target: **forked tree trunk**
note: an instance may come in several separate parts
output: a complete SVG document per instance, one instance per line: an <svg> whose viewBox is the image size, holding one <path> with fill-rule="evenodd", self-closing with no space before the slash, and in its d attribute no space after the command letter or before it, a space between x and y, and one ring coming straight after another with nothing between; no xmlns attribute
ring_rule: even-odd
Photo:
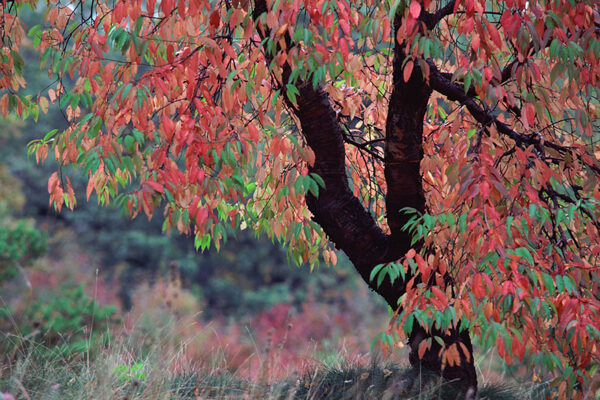
<svg viewBox="0 0 600 400"><path fill-rule="evenodd" d="M370 281L371 270L378 264L396 261L403 257L410 248L411 236L401 229L408 219L400 210L405 207L411 207L423 212L425 208L420 163L423 156L422 137L424 116L431 92L418 67L415 67L408 81L404 82L402 73L403 47L396 43L393 65L393 87L388 112L384 160L387 189L386 199L387 219L391 231L388 235L381 230L372 216L350 190L346 168L343 132L326 92L320 88L313 88L312 83L296 82L299 93L296 105L287 104L300 122L302 134L315 154L315 163L309 170L319 175L325 183L325 188L321 189L318 198L308 193L306 199L314 218L337 248L344 251L369 287L382 296L394 310L398 307L398 299L406 291L406 283L399 278L393 283L385 279L380 286ZM476 391L477 381L469 332L455 329L447 332L427 331L416 323L409 337L410 354L409 358L412 365L421 366L438 374L449 380L457 380L465 391ZM418 358L418 349L421 342L434 336L441 337L446 347L459 342L465 346L458 346L461 359L460 365L442 367L441 347L435 339L422 358ZM256 0L253 12L255 22L267 8L265 0ZM291 73L290 65L284 64L282 76L282 89L285 95L285 86ZM269 35L267 27L259 27L264 38ZM272 55L265 52L266 59L272 62ZM288 50L291 46L291 40L286 36ZM463 347L468 350L468 354L461 352ZM398 17L395 22L396 29L400 21ZM406 282L412 277L407 275Z"/></svg>
<svg viewBox="0 0 600 400"><path fill-rule="evenodd" d="M379 287L369 279L372 269L378 264L399 260L410 248L411 237L400 229L407 218L398 211L405 206L424 210L424 205L418 161L408 167L402 162L386 164L386 178L388 182L388 192L387 203L388 221L393 220L391 234L387 235L378 227L375 221L349 189L345 166L342 133L325 92L306 85L299 88L297 116L301 122L301 129L309 145L315 153L315 163L310 170L322 176L326 186L317 197L307 194L307 202L316 222L322 227L336 247L346 253L356 269L371 289L380 294L393 309L398 308L397 300L405 291L405 282L399 279L392 283L385 279ZM466 391L470 388L476 390L477 382L473 359L471 340L468 331L428 332L416 323L409 338L410 353L409 358L412 365L421 366L453 381L457 380ZM441 345L433 339L431 348L425 352L423 358L418 358L418 349L421 342L434 336L442 337L446 348L455 343L463 343L470 354L461 354L461 365L442 368ZM413 123L419 119L416 113L412 118ZM395 211L397 217L390 218ZM385 148L394 148L393 144ZM389 155L386 150L386 162Z"/></svg>

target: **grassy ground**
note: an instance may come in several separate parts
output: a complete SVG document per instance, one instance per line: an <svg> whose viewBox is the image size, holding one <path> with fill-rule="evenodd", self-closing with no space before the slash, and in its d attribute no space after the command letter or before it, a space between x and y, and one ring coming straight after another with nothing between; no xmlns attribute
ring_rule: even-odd
<svg viewBox="0 0 600 400"><path fill-rule="evenodd" d="M38 298L45 299L43 308L37 308L21 299L19 287L3 286L0 291L5 297L10 289L15 291L14 298L22 300L3 320L0 314L0 392L9 393L17 399L68 400L262 399L455 399L460 397L449 384L394 363L407 359L400 349L385 362L367 355L371 339L387 325L387 315L377 317L365 300L353 293L346 308L337 303L328 308L312 301L295 311L279 306L243 322L235 320L232 324L201 320L201 310L193 294L181 289L181 282L159 281L152 286L142 285L134 292L133 310L120 314L121 322L109 322L108 314L94 308L81 306L91 302L76 291L69 292L52 287L44 289L43 283L50 280L45 275L34 284ZM505 382L532 381L523 370L508 370L494 353L476 355L481 399L544 399L543 386L530 384L511 387ZM110 291L94 282L93 299L111 298ZM45 331L33 323L41 317L37 314L47 314ZM77 275L72 281L83 281ZM65 301L53 302L57 297Z"/></svg>
<svg viewBox="0 0 600 400"><path fill-rule="evenodd" d="M316 365L297 375L293 375L273 381L270 376L277 365L268 365L267 357L260 365L255 379L244 378L224 366L223 361L215 357L202 364L186 361L184 347L177 348L165 341L152 341L151 346L138 335L130 335L85 353L61 354L29 340L12 336L0 338L5 345L12 344L13 350L4 355L0 372L0 391L11 394L17 399L33 400L84 399L158 400L171 399L332 399L455 399L460 397L449 384L397 365L374 362L362 364L339 362L334 365ZM480 399L544 399L541 388L524 387L513 388L500 384L485 384L480 389Z"/></svg>

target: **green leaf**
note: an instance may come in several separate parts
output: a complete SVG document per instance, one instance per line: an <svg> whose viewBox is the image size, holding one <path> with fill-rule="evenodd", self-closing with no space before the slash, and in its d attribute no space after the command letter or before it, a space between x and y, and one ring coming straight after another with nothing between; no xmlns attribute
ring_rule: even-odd
<svg viewBox="0 0 600 400"><path fill-rule="evenodd" d="M386 274L384 273L380 273L378 276L377 283L377 287L380 287L382 282L383 282L384 279Z"/></svg>
<svg viewBox="0 0 600 400"><path fill-rule="evenodd" d="M144 136L142 132L134 128L132 131L133 136L137 142L141 145L145 144L144 143Z"/></svg>
<svg viewBox="0 0 600 400"><path fill-rule="evenodd" d="M467 94L470 88L472 80L472 75L468 74L464 76L464 90L465 94Z"/></svg>
<svg viewBox="0 0 600 400"><path fill-rule="evenodd" d="M373 281L375 277L383 267L385 267L386 264L378 264L372 269L369 280L372 282Z"/></svg>
<svg viewBox="0 0 600 400"><path fill-rule="evenodd" d="M292 104L297 105L296 96L300 94L299 93L298 89L293 85L288 83L287 85L286 83L286 95L288 98L292 103Z"/></svg>
<svg viewBox="0 0 600 400"><path fill-rule="evenodd" d="M459 228L461 233L464 233L467 229L467 213L463 214L459 217Z"/></svg>
<svg viewBox="0 0 600 400"><path fill-rule="evenodd" d="M319 193L319 188L317 184L314 180L310 179L309 180L309 185L308 189L311 194L315 197L318 197Z"/></svg>
<svg viewBox="0 0 600 400"><path fill-rule="evenodd" d="M124 100L125 100L128 94L132 88L133 87L131 84L127 84L123 89L121 92L121 99Z"/></svg>
<svg viewBox="0 0 600 400"><path fill-rule="evenodd" d="M560 275L556 275L555 277L555 281L558 292L560 293L564 292L565 288L563 277Z"/></svg>
<svg viewBox="0 0 600 400"><path fill-rule="evenodd" d="M318 174L314 173L310 173L310 176L314 179L312 180L316 181L321 188L325 188L325 183L324 181Z"/></svg>
<svg viewBox="0 0 600 400"><path fill-rule="evenodd" d="M521 257L521 258L525 258L530 265L534 265L534 260L530 253L528 249L524 247L520 247L515 250L515 253Z"/></svg>
<svg viewBox="0 0 600 400"><path fill-rule="evenodd" d="M135 152L135 139L131 136L126 136L124 139L125 147L126 145L127 150L131 153Z"/></svg>
<svg viewBox="0 0 600 400"><path fill-rule="evenodd" d="M554 281L552 277L548 274L544 272L542 272L541 277L542 275L542 280L546 289L551 293L553 293L555 289Z"/></svg>

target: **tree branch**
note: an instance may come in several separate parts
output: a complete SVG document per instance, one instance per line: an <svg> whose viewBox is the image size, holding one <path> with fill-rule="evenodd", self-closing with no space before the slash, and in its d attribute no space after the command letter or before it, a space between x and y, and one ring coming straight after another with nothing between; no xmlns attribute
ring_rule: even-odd
<svg viewBox="0 0 600 400"><path fill-rule="evenodd" d="M387 114L384 158L385 162L385 176L387 185L386 204L387 218L396 246L402 247L406 251L410 250L411 235L402 229L410 217L399 211L406 207L414 208L421 212L425 212L425 199L422 186L422 179L420 169L420 163L423 157L422 138L424 117L431 92L425 81L418 65L414 66L412 73L407 82L404 81L403 68L405 61L405 44L396 43L394 48L393 71L393 86L388 107L388 116ZM400 22L401 16L397 15L394 25L398 29Z"/></svg>
<svg viewBox="0 0 600 400"><path fill-rule="evenodd" d="M429 82L432 89L445 96L450 100L457 101L465 106L473 117L481 124L486 127L494 124L499 132L515 141L516 145L520 147L526 147L532 145L537 149L540 155L544 155L544 148L549 148L557 151L563 154L570 154L570 156L578 160L596 174L600 176L600 166L589 163L584 161L582 155L574 152L570 147L561 145L553 142L543 140L542 135L536 132L529 134L525 134L517 132L504 123L498 120L496 117L476 103L473 96L469 93L465 94L464 88L461 84L454 83L443 73L439 71L432 61L428 61L430 68Z"/></svg>
<svg viewBox="0 0 600 400"><path fill-rule="evenodd" d="M456 0L451 0L447 5L439 9L433 14L428 12L422 12L419 19L424 22L428 30L432 30L443 18L454 13L454 9Z"/></svg>
<svg viewBox="0 0 600 400"><path fill-rule="evenodd" d="M432 89L442 94L452 101L457 101L466 107L474 118L484 126L495 125L499 132L511 138L519 145L539 144L540 140L538 135L526 135L513 130L475 102L474 96L469 93L465 94L464 86L453 82L443 73L439 71L433 62L428 61L430 68L429 82Z"/></svg>
<svg viewBox="0 0 600 400"><path fill-rule="evenodd" d="M382 156L378 152L374 150L369 148L370 145L377 141L358 142L353 139L350 135L344 134L343 138L344 142L345 142L360 149L362 151L364 151L374 158L380 161L384 160ZM376 140L379 141L381 140Z"/></svg>
<svg viewBox="0 0 600 400"><path fill-rule="evenodd" d="M328 94L321 88L313 88L312 83L299 80L295 83L299 92L296 107L289 107L299 120L302 134L315 154L315 162L308 170L319 175L325 183L325 188L321 189L317 198L308 192L306 199L309 210L313 213L315 222L319 224L337 248L344 251L367 284L385 299L391 307L396 308L398 298L405 290L405 284L398 279L393 284L388 280L384 280L379 288L370 279L370 273L376 265L397 260L404 255L401 248L397 247L390 237L381 230L373 217L353 194L349 187L346 166L343 129L337 120L336 114L330 102ZM252 14L255 21L268 9L265 0L257 0ZM282 76L282 86L284 89L291 72L289 65L284 64ZM272 56L264 52L268 62L272 62ZM264 38L270 34L265 26ZM292 43L288 36L286 43Z"/></svg>

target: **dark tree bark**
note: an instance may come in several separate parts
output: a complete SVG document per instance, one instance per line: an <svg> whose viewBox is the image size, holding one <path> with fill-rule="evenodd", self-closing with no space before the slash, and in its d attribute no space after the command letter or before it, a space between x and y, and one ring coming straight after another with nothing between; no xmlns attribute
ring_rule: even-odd
<svg viewBox="0 0 600 400"><path fill-rule="evenodd" d="M338 249L343 250L370 288L382 296L393 309L398 309L398 299L406 290L406 284L412 277L409 273L404 280L384 280L379 287L369 279L373 268L379 264L396 261L403 257L411 247L411 235L401 229L409 218L399 211L405 207L415 208L421 212L425 212L425 199L423 191L420 164L423 154L422 138L424 117L432 89L423 78L419 68L415 67L408 81L404 82L402 71L404 52L402 44L396 44L394 57L393 88L390 100L386 128L384 165L387 188L386 199L387 219L391 233L387 234L380 229L372 215L366 210L350 189L346 170L343 132L326 92L306 82L295 82L299 92L296 105L288 104L300 123L301 131L308 144L315 153L315 163L309 170L319 175L325 183L325 188L321 189L318 197L306 194L307 204L315 219ZM411 364L429 369L449 380L458 380L465 391L476 392L477 383L469 332L455 329L445 332L435 330L429 331L416 323L409 338ZM460 345L461 364L457 366L443 367L441 355L442 346L435 340L422 358L418 357L417 351L421 342L434 336L441 337L446 347L456 343L462 343L469 353L464 354ZM427 25L436 23L451 11L452 6L447 6L438 13L425 15ZM257 0L253 13L255 20L267 9L265 0ZM285 87L291 72L289 65L284 65L282 76L282 90L285 95ZM263 35L268 37L269 33L263 26ZM400 20L399 16L395 22L397 29ZM271 61L271 55L266 54L267 60ZM288 36L287 41L290 49L291 41ZM415 247L420 248L419 242Z"/></svg>
<svg viewBox="0 0 600 400"><path fill-rule="evenodd" d="M402 208L409 207L425 213L425 199L423 191L420 164L423 157L423 122L432 90L423 77L420 67L415 65L407 81L404 79L402 67L405 61L405 50L402 44L396 43L393 64L393 87L389 104L386 126L385 156L384 161L387 188L386 201L387 220L391 231L391 240L406 252L410 248L411 235L402 229L410 217L401 212ZM440 374L449 380L459 380L464 386L476 389L477 381L472 348L469 332L452 329L446 332L435 329L428 331L416 323L409 337L409 344L411 351L409 356L411 364L421 366ZM458 346L461 362L455 366L443 366L441 358L442 346L435 340L431 340L431 345L422 358L418 357L419 345L425 340L436 336L441 337L446 347L461 342L468 351L467 355L463 351L463 346ZM399 22L397 17L395 26L397 30ZM418 242L415 247L419 249L422 245ZM415 277L420 282L420 276Z"/></svg>

